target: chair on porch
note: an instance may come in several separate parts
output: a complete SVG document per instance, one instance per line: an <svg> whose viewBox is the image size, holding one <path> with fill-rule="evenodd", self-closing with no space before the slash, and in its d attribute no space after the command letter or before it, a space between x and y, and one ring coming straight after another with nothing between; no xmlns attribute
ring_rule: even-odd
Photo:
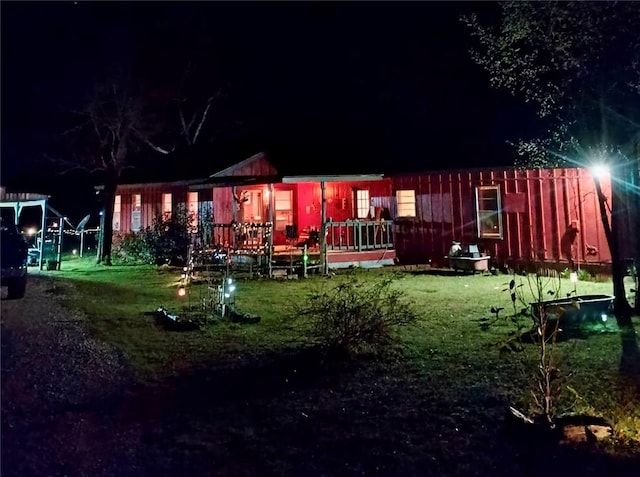
<svg viewBox="0 0 640 477"><path fill-rule="evenodd" d="M290 248L294 248L295 243L297 240L299 235L298 234L298 229L297 225L286 225L285 228L285 237Z"/></svg>

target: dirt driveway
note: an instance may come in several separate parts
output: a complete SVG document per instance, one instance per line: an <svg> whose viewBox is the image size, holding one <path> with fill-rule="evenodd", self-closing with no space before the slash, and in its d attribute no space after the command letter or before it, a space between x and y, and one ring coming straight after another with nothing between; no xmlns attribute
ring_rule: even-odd
<svg viewBox="0 0 640 477"><path fill-rule="evenodd" d="M132 390L130 373L124 360L118 351L91 337L83 328L84 316L70 315L60 306L60 298L68 291L46 277L32 275L24 300L1 300L1 424L1 473L3 477L18 476L77 476L180 475L175 462L166 460L161 444L156 444L153 438L157 425L156 405L161 396L150 396L150 391L136 393Z"/></svg>

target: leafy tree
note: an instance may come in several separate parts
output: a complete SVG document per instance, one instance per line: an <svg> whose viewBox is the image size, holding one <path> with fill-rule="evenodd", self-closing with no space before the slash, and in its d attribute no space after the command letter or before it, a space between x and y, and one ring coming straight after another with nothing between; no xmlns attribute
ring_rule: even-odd
<svg viewBox="0 0 640 477"><path fill-rule="evenodd" d="M500 13L498 24L485 23L475 14L463 17L477 43L471 53L474 60L488 72L491 86L505 90L533 105L546 131L537 137L520 139L514 143L519 155L518 164L530 167L544 167L564 165L590 166L596 158L608 161L612 176L612 199L609 205L601 191L599 178L595 177L603 224L611 254L616 314L620 326L631 327L630 310L625 298L623 280L625 270L621 254L621 245L634 253L638 264L638 243L632 243L640 235L639 220L639 185L640 99L640 10L635 2L546 2L510 1L496 6Z"/></svg>

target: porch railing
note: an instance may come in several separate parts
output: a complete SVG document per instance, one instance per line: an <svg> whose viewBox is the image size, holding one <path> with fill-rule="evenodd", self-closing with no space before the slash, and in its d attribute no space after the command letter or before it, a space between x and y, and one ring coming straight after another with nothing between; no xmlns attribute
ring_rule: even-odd
<svg viewBox="0 0 640 477"><path fill-rule="evenodd" d="M348 250L357 251L381 249L389 249L393 248L393 234L392 229L393 221L387 220L379 221L356 221L334 222L327 222L327 250Z"/></svg>
<svg viewBox="0 0 640 477"><path fill-rule="evenodd" d="M234 251L244 251L258 253L264 251L264 247L268 245L272 229L272 223L241 223L225 224L215 223L210 225L209 230L203 231L203 238L204 246Z"/></svg>

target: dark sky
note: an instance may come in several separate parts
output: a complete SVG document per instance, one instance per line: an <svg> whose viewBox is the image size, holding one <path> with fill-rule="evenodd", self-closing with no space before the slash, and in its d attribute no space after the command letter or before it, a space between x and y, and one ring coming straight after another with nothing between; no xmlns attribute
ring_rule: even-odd
<svg viewBox="0 0 640 477"><path fill-rule="evenodd" d="M42 2L1 2L2 13L2 184L24 188L25 182L54 195L66 182L34 167L47 151L61 114L80 108L96 79L118 65L155 87L175 80L190 58L205 84L225 84L229 92L224 103L211 118L212 125L222 130L215 145L221 153L249 154L261 149L284 150L293 147L361 165L369 172L512 164L515 157L505 141L523 135L525 110L503 94L490 90L485 73L470 60L468 50L471 40L459 18L462 12L477 11L488 16L497 10L494 4L475 2L230 2Z"/></svg>

